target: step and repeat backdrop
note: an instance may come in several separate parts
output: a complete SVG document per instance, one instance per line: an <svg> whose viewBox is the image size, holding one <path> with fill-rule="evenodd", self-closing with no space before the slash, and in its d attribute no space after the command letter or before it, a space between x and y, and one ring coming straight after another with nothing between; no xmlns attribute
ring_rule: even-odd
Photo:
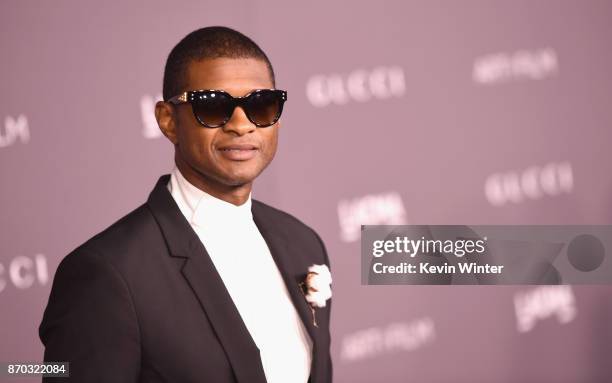
<svg viewBox="0 0 612 383"><path fill-rule="evenodd" d="M277 74L277 86L288 91L277 157L255 184L253 197L292 213L321 233L331 257L334 299L332 318L334 381L343 382L612 382L612 286L364 286L360 276L360 227L365 224L505 224L612 224L612 176L610 172L612 133L612 1L336 1L330 2L248 1L4 1L0 4L1 84L0 105L0 361L42 361L43 349L37 333L57 265L71 250L145 201L159 175L168 173L173 165L171 144L160 134L152 111L161 94L163 66L170 49L186 34L202 26L227 25L252 37L268 53Z"/></svg>

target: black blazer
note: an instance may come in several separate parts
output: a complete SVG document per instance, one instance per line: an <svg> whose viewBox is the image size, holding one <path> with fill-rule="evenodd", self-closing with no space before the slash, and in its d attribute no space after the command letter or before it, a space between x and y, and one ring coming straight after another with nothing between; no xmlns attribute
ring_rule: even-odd
<svg viewBox="0 0 612 383"><path fill-rule="evenodd" d="M159 180L145 203L73 251L62 260L55 275L48 303L39 330L40 338L45 347L44 361L70 361L70 378L45 378L42 382L102 382L106 383L149 382L193 383L214 382L262 383L266 381L259 352L203 245L179 209L166 187L170 175L164 175ZM325 308L316 308L317 328L313 324L312 313L298 285L305 277L308 267L313 264L330 264L323 242L316 232L292 216L252 199L252 217L263 236L282 275L294 304L313 342L313 356L310 383L327 383L332 381L332 364L330 354L330 300Z"/></svg>

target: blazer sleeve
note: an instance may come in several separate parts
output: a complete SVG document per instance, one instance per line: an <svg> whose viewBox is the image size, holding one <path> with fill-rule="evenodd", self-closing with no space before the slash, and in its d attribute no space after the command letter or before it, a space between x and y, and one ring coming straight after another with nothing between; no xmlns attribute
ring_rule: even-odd
<svg viewBox="0 0 612 383"><path fill-rule="evenodd" d="M322 249L323 254L325 263L328 267L331 274L331 267L329 257L324 243L320 236L314 231ZM333 380L333 365L331 355L331 350L328 350L328 356L329 354L328 363L329 367L326 381L331 383ZM331 325L331 309L333 297L333 293L332 296L327 303L328 307L326 311L327 315L327 323ZM328 336L331 340L330 326L327 330L328 332ZM333 280L332 285L333 287ZM331 341L330 346L331 348Z"/></svg>
<svg viewBox="0 0 612 383"><path fill-rule="evenodd" d="M125 383L138 381L140 364L140 336L136 314L127 284L117 270L102 256L89 250L79 248L63 259L59 266L55 275L48 303L39 328L39 336L45 347L44 362L69 362L69 378L43 378L43 383L62 382L104 382Z"/></svg>

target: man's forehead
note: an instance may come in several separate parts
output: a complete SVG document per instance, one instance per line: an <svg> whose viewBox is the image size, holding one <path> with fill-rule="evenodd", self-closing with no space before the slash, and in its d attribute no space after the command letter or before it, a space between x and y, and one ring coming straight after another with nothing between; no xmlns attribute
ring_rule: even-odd
<svg viewBox="0 0 612 383"><path fill-rule="evenodd" d="M263 60L251 58L216 58L193 61L188 65L187 76L187 84L188 90L209 89L214 89L225 90L233 96L242 96L254 89L272 88L272 83L268 67Z"/></svg>

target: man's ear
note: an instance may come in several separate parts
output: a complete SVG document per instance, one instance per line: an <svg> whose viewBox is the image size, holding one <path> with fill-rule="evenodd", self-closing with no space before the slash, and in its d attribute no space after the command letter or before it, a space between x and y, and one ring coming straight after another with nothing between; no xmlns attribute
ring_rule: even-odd
<svg viewBox="0 0 612 383"><path fill-rule="evenodd" d="M163 134L175 145L178 143L176 128L176 124L174 112L172 105L163 101L158 101L155 106L155 116L159 127Z"/></svg>

